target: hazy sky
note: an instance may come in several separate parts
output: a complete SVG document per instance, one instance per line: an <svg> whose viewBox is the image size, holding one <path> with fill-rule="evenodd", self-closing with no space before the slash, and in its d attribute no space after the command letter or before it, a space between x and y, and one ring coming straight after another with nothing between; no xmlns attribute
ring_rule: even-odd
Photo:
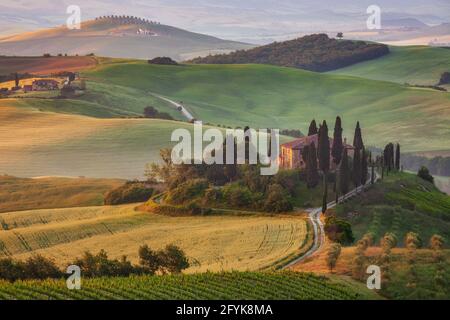
<svg viewBox="0 0 450 320"><path fill-rule="evenodd" d="M101 15L116 14L135 15L190 30L230 39L242 40L284 34L295 34L304 32L364 29L367 17L366 10L369 5L375 4L381 7L383 19L416 18L428 24L437 24L450 21L450 0L270 0L133 0L127 1L115 0L0 0L0 34L7 34L64 24L67 17L66 12L67 5L79 5L82 11L82 21Z"/></svg>

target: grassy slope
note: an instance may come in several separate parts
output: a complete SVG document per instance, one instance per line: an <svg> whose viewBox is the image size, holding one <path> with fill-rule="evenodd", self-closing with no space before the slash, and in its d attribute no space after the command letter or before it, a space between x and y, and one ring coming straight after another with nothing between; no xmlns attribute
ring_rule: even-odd
<svg viewBox="0 0 450 320"><path fill-rule="evenodd" d="M215 65L161 66L149 65L143 62L133 62L121 64L106 64L84 74L92 81L131 87L142 90L147 90L179 100L184 101L199 119L216 124L241 125L250 125L257 127L299 128L305 132L311 119L326 119L332 124L336 115L343 116L346 135L351 139L354 123L358 120L362 121L363 133L367 143L380 145L390 141L401 141L404 151L450 149L449 139L442 139L450 135L450 119L448 106L450 102L450 94L431 90L408 88L398 84L380 81L363 80L354 77L338 75L320 74L294 69L260 65Z"/></svg>
<svg viewBox="0 0 450 320"><path fill-rule="evenodd" d="M170 139L172 131L178 128L185 128L190 130L192 126L187 123L163 120L145 119L99 119L75 115L62 114L45 111L41 112L15 100L0 100L0 151L2 155L0 159L0 173L7 173L12 175L29 177L47 175L132 178L142 177L146 163L159 160L159 150L171 145Z"/></svg>
<svg viewBox="0 0 450 320"><path fill-rule="evenodd" d="M193 126L185 122L150 119L136 119L114 118L107 118L111 109L103 109L107 112L100 114L98 109L80 101L40 100L22 100L2 99L0 105L0 172L22 177L45 176L55 175L60 176L78 176L133 179L143 177L146 163L160 161L159 149L172 147L171 134L175 129L184 128L192 131ZM96 118L70 114L72 112L102 117ZM285 142L291 138L282 136L280 141Z"/></svg>
<svg viewBox="0 0 450 320"><path fill-rule="evenodd" d="M83 280L82 290L67 290L65 281L58 280L17 282L13 284L5 283L0 283L0 299L87 299L91 300L102 299L140 299L175 300L179 299L202 300L224 299L231 300L282 300L293 299L304 300L319 299L323 300L334 299L379 299L379 296L361 285L353 281L343 281L334 277L320 277L309 274L301 274L289 272L277 273L234 272L216 274L210 273L190 275L150 276L144 276L128 278L108 278Z"/></svg>
<svg viewBox="0 0 450 320"><path fill-rule="evenodd" d="M77 178L79 179L66 178L44 177L36 179L19 178L8 176L0 176L0 212L47 208L57 208L83 206L103 205L104 195L109 191L123 184L123 180L103 179L97 179Z"/></svg>
<svg viewBox="0 0 450 320"><path fill-rule="evenodd" d="M399 173L386 177L383 182L376 185L368 192L339 206L336 210L339 216L346 218L351 222L355 236L358 240L368 231L373 232L377 241L387 232L394 232L402 245L405 234L410 231L418 232L426 243L433 234L439 234L450 240L450 196L444 194L431 184L411 174Z"/></svg>
<svg viewBox="0 0 450 320"><path fill-rule="evenodd" d="M442 48L435 48L423 46L408 46L404 47L390 47L391 53L381 58L365 62L330 72L330 74L355 76L369 79L390 81L400 83L406 83L422 85L433 85L438 84L441 74L446 71L450 71L450 50Z"/></svg>
<svg viewBox="0 0 450 320"><path fill-rule="evenodd" d="M243 215L175 217L168 217L134 210L136 205L113 206L38 210L4 213L0 214L1 225L7 229L0 232L0 255L11 255L18 258L25 258L37 252L55 259L63 267L87 250L94 252L105 249L111 257L116 258L126 255L137 264L138 247L145 243L154 249L158 249L172 243L180 246L191 260L192 265L187 272L231 270L257 270L264 267L270 267L287 256L297 253L305 244L307 232L307 221L297 215L285 216Z"/></svg>

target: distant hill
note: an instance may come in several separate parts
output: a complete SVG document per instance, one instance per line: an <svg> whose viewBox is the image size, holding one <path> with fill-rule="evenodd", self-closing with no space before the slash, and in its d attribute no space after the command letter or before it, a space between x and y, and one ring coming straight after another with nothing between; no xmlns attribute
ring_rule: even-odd
<svg viewBox="0 0 450 320"><path fill-rule="evenodd" d="M423 46L408 46L402 47L392 46L390 49L390 54L378 59L365 62L330 72L334 74L354 76L370 79L396 82L401 84L408 83L416 85L435 85L438 83L442 73L450 71L450 50L442 48L438 48Z"/></svg>
<svg viewBox="0 0 450 320"><path fill-rule="evenodd" d="M0 55L33 56L40 56L47 52L55 56L59 53L73 55L85 55L91 53L101 56L129 58L150 59L160 56L167 56L177 60L189 59L193 57L207 55L211 53L226 53L234 50L251 48L253 45L219 39L211 36L195 33L135 17L123 17L111 16L83 22L80 30L70 30L65 26L0 38Z"/></svg>
<svg viewBox="0 0 450 320"><path fill-rule="evenodd" d="M281 42L277 42L247 50L241 50L228 54L212 55L202 58L197 58L190 61L194 63L205 64L243 64L247 63L270 64L279 66L294 67L312 71L316 71L321 72L333 70L360 62L380 57L389 53L389 49L386 45L378 44L371 44L361 41L352 41L331 39L325 34L315 34L292 40Z"/></svg>
<svg viewBox="0 0 450 320"><path fill-rule="evenodd" d="M416 29L425 28L429 26L417 19L411 18L402 18L400 19L386 19L382 20L382 27L383 29L392 28L401 28Z"/></svg>

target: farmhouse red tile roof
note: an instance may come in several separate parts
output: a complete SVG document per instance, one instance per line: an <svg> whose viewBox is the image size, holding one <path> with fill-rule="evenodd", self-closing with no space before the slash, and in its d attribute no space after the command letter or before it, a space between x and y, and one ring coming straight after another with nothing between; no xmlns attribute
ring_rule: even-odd
<svg viewBox="0 0 450 320"><path fill-rule="evenodd" d="M302 148L309 145L314 142L314 143L317 149L318 143L318 134L314 134L316 135L307 136L299 138L287 143L281 145L281 147L289 149L298 150L304 149ZM353 146L346 144L347 149L353 149ZM333 143L333 139L329 137L330 145L330 147Z"/></svg>

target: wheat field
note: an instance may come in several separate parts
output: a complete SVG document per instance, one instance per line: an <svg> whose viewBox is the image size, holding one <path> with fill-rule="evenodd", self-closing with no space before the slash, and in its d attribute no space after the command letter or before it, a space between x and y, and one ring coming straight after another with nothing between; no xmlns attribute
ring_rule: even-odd
<svg viewBox="0 0 450 320"><path fill-rule="evenodd" d="M104 248L112 258L119 258L126 254L132 262L138 263L137 251L140 245L147 244L155 250L172 243L177 245L185 251L191 262L191 266L186 272L193 272L231 270L256 270L274 265L281 260L298 253L305 246L308 228L306 220L301 216L296 215L282 216L264 216L244 215L171 217L135 211L136 205L113 206L58 209L46 209L5 213L0 214L0 223L3 230L0 234L0 257L10 256L21 259L36 253L52 258L63 267L87 250L95 253Z"/></svg>

